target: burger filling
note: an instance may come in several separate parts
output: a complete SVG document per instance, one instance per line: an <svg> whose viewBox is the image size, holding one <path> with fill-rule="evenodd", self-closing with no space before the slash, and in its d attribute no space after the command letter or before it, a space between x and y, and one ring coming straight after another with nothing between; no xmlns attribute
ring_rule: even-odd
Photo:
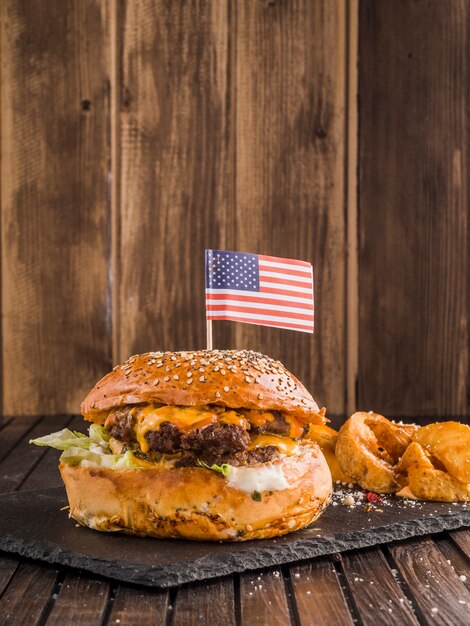
<svg viewBox="0 0 470 626"><path fill-rule="evenodd" d="M266 411L228 408L212 405L189 407L150 404L116 408L102 417L104 424L91 423L88 435L66 429L35 439L30 442L42 446L50 446L62 451L60 463L84 467L101 467L117 470L150 469L158 467L164 469L193 466L206 468L222 474L227 480L229 485L245 491L252 490L257 498L260 490L286 489L282 470L273 460L300 453L299 443L309 427L293 417L278 411ZM323 419L325 413L323 409L317 417Z"/></svg>
<svg viewBox="0 0 470 626"><path fill-rule="evenodd" d="M196 407L185 407L153 405L126 407L111 411L105 420L104 427L111 437L110 444L117 452L131 450L140 458L153 463L162 455L173 455L175 466L196 466L203 463L209 466L227 464L234 466L250 465L269 462L284 454L294 454L298 447L298 441L305 433L308 428L293 418L276 411L267 412L241 409L234 410L212 405Z"/></svg>

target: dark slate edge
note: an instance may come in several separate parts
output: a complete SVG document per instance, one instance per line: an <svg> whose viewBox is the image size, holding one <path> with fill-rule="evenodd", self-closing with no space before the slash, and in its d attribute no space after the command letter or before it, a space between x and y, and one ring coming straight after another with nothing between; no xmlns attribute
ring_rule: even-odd
<svg viewBox="0 0 470 626"><path fill-rule="evenodd" d="M397 523L386 526L338 536L324 537L320 539L299 536L299 540L285 544L269 544L241 553L219 555L210 554L185 565L154 566L146 569L117 560L110 561L89 557L65 550L52 543L38 547L32 542L9 537L0 537L0 549L8 552L54 564L64 565L89 571L118 581L165 588L185 583L266 567L288 563L348 550L369 547L375 545L448 530L453 530L470 525L470 511L460 510L451 514Z"/></svg>

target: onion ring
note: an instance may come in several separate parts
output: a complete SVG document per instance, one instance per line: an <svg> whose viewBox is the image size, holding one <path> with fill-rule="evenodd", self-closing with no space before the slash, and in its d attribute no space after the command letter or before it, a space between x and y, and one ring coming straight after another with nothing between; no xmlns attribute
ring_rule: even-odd
<svg viewBox="0 0 470 626"><path fill-rule="evenodd" d="M357 412L348 419L339 431L336 446L336 456L341 470L346 474L353 477L364 489L378 493L394 493L403 486L403 476L395 471L395 466L412 440L413 434L417 431L418 427L414 425L403 425L392 422L380 415L370 412Z"/></svg>

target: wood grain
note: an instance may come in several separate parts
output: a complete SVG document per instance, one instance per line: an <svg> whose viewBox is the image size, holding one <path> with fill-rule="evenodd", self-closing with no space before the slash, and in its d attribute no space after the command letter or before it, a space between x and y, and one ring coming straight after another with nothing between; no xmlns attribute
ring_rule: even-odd
<svg viewBox="0 0 470 626"><path fill-rule="evenodd" d="M18 566L18 561L16 557L5 555L0 556L0 598L9 583Z"/></svg>
<svg viewBox="0 0 470 626"><path fill-rule="evenodd" d="M345 553L342 557L342 562L349 588L362 623L366 626L417 626L418 622L409 604L408 598L404 594L393 574L381 550L377 548Z"/></svg>
<svg viewBox="0 0 470 626"><path fill-rule="evenodd" d="M317 626L344 626L353 625L353 620L346 602L336 570L331 560L327 559L316 559L306 564L290 568L291 580L294 592L296 606L301 626L308 626L313 623Z"/></svg>
<svg viewBox="0 0 470 626"><path fill-rule="evenodd" d="M2 429L0 439L0 460L7 456L12 448L31 430L40 419L39 417L34 418L22 416L23 417L17 417L11 421Z"/></svg>
<svg viewBox="0 0 470 626"><path fill-rule="evenodd" d="M289 626L291 623L283 576L280 568L276 567L265 571L244 573L240 577L241 626L263 625L268 624L272 626Z"/></svg>
<svg viewBox="0 0 470 626"><path fill-rule="evenodd" d="M468 100L470 3L463 1L420 0L396 3L365 0L360 3L360 242L359 405L365 410L371 409L393 415L468 415L469 381L469 340L468 173Z"/></svg>
<svg viewBox="0 0 470 626"><path fill-rule="evenodd" d="M228 3L201 0L185 3L148 0L124 3L121 20L122 55L121 124L120 216L117 273L120 289L115 313L118 353L114 358L119 361L132 353L158 349L167 350L205 348L204 277L204 248L229 248L228 141L229 137L228 46ZM223 347L224 339L217 331L217 346Z"/></svg>
<svg viewBox="0 0 470 626"><path fill-rule="evenodd" d="M15 573L8 587L0 598L0 623L4 626L35 626L40 623L47 610L49 601L58 580L58 572L55 568L35 565L28 563L22 563Z"/></svg>
<svg viewBox="0 0 470 626"><path fill-rule="evenodd" d="M173 619L172 626L198 626L202 624L209 626L235 626L236 622L235 611L233 577L228 577L219 580L184 586L178 589L172 611Z"/></svg>
<svg viewBox="0 0 470 626"><path fill-rule="evenodd" d="M12 491L18 489L22 483L40 460L47 452L47 448L37 446L29 444L29 440L46 435L52 432L60 430L66 426L70 421L70 417L66 416L51 416L46 419L41 420L29 431L22 437L16 446L12 448L9 454L0 463L0 493L6 491Z"/></svg>
<svg viewBox="0 0 470 626"><path fill-rule="evenodd" d="M358 409L357 387L359 350L358 340L359 308L359 279L358 238L359 234L358 213L358 133L359 80L358 73L359 20L359 0L349 0L346 4L347 73L346 78L346 139L345 174L347 187L346 218L347 241L346 304L346 416L350 415Z"/></svg>
<svg viewBox="0 0 470 626"><path fill-rule="evenodd" d="M0 418L0 431L13 419L12 417L4 418L6 417L2 416Z"/></svg>
<svg viewBox="0 0 470 626"><path fill-rule="evenodd" d="M120 624L120 626L163 626L167 623L166 620L168 601L168 591L151 590L123 585L119 585L109 618L106 624Z"/></svg>
<svg viewBox="0 0 470 626"><path fill-rule="evenodd" d="M93 624L101 624L103 619L109 598L110 586L109 582L91 578L84 573L78 574L68 574L61 585L47 620L47 626L64 626L64 624L73 624L73 626L87 626Z"/></svg>
<svg viewBox="0 0 470 626"><path fill-rule="evenodd" d="M344 415L346 382L345 361L345 260L346 241L344 203L345 61L345 5L343 0L294 0L290 2L236 2L235 115L236 167L235 196L235 250L307 260L313 263L315 284L315 335L244 324L236 325L236 342L238 347L255 349L281 359L311 390L319 403L326 405L331 413Z"/></svg>
<svg viewBox="0 0 470 626"><path fill-rule="evenodd" d="M466 529L458 530L449 533L452 539L470 559L470 530Z"/></svg>
<svg viewBox="0 0 470 626"><path fill-rule="evenodd" d="M434 536L433 540L435 544L444 555L449 565L454 569L456 573L470 592L470 548L467 552L463 552L447 535L443 536Z"/></svg>
<svg viewBox="0 0 470 626"><path fill-rule="evenodd" d="M108 140L109 108L107 62L106 0L35 0L27 1L5 0L2 5L1 193L2 203L1 223L2 343L4 412L15 414L50 414L76 411L88 388L111 366L111 343L108 277L110 222L108 178L109 160Z"/></svg>
<svg viewBox="0 0 470 626"><path fill-rule="evenodd" d="M468 623L468 608L470 604L470 592L459 578L455 571L431 540L419 539L394 544L389 548L400 572L413 594L416 604L420 611L419 622L425 624L440 624L448 626Z"/></svg>
<svg viewBox="0 0 470 626"><path fill-rule="evenodd" d="M46 448L46 452L40 459L38 463L34 468L34 471L30 472L21 485L19 490L36 490L64 486L58 468L61 452L51 448ZM68 426L72 430L77 430L85 433L83 418L80 416L72 419Z"/></svg>

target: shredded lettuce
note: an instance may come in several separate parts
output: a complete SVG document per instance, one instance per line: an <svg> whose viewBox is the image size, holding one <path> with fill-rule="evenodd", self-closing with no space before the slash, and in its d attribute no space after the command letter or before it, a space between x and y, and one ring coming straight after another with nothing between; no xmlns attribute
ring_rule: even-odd
<svg viewBox="0 0 470 626"><path fill-rule="evenodd" d="M72 431L66 428L60 431L35 439L30 440L30 444L52 447L63 451L59 461L65 464L77 466L98 466L113 469L145 469L145 466L137 461L131 450L121 454L113 454L109 446L109 435L102 426L93 423L89 429L89 435Z"/></svg>
<svg viewBox="0 0 470 626"><path fill-rule="evenodd" d="M229 475L230 469L230 465L228 464L223 464L219 466L219 465L214 464L210 466L204 462L198 459L197 461L197 465L204 468L220 473L225 477Z"/></svg>
<svg viewBox="0 0 470 626"><path fill-rule="evenodd" d="M30 440L29 443L41 446L46 446L65 451L72 447L80 447L88 449L90 441L90 438L85 435L73 432L65 427L63 430L35 439Z"/></svg>
<svg viewBox="0 0 470 626"><path fill-rule="evenodd" d="M92 424L89 428L89 438L98 443L106 443L110 441L110 436L107 432L103 426L96 424Z"/></svg>

